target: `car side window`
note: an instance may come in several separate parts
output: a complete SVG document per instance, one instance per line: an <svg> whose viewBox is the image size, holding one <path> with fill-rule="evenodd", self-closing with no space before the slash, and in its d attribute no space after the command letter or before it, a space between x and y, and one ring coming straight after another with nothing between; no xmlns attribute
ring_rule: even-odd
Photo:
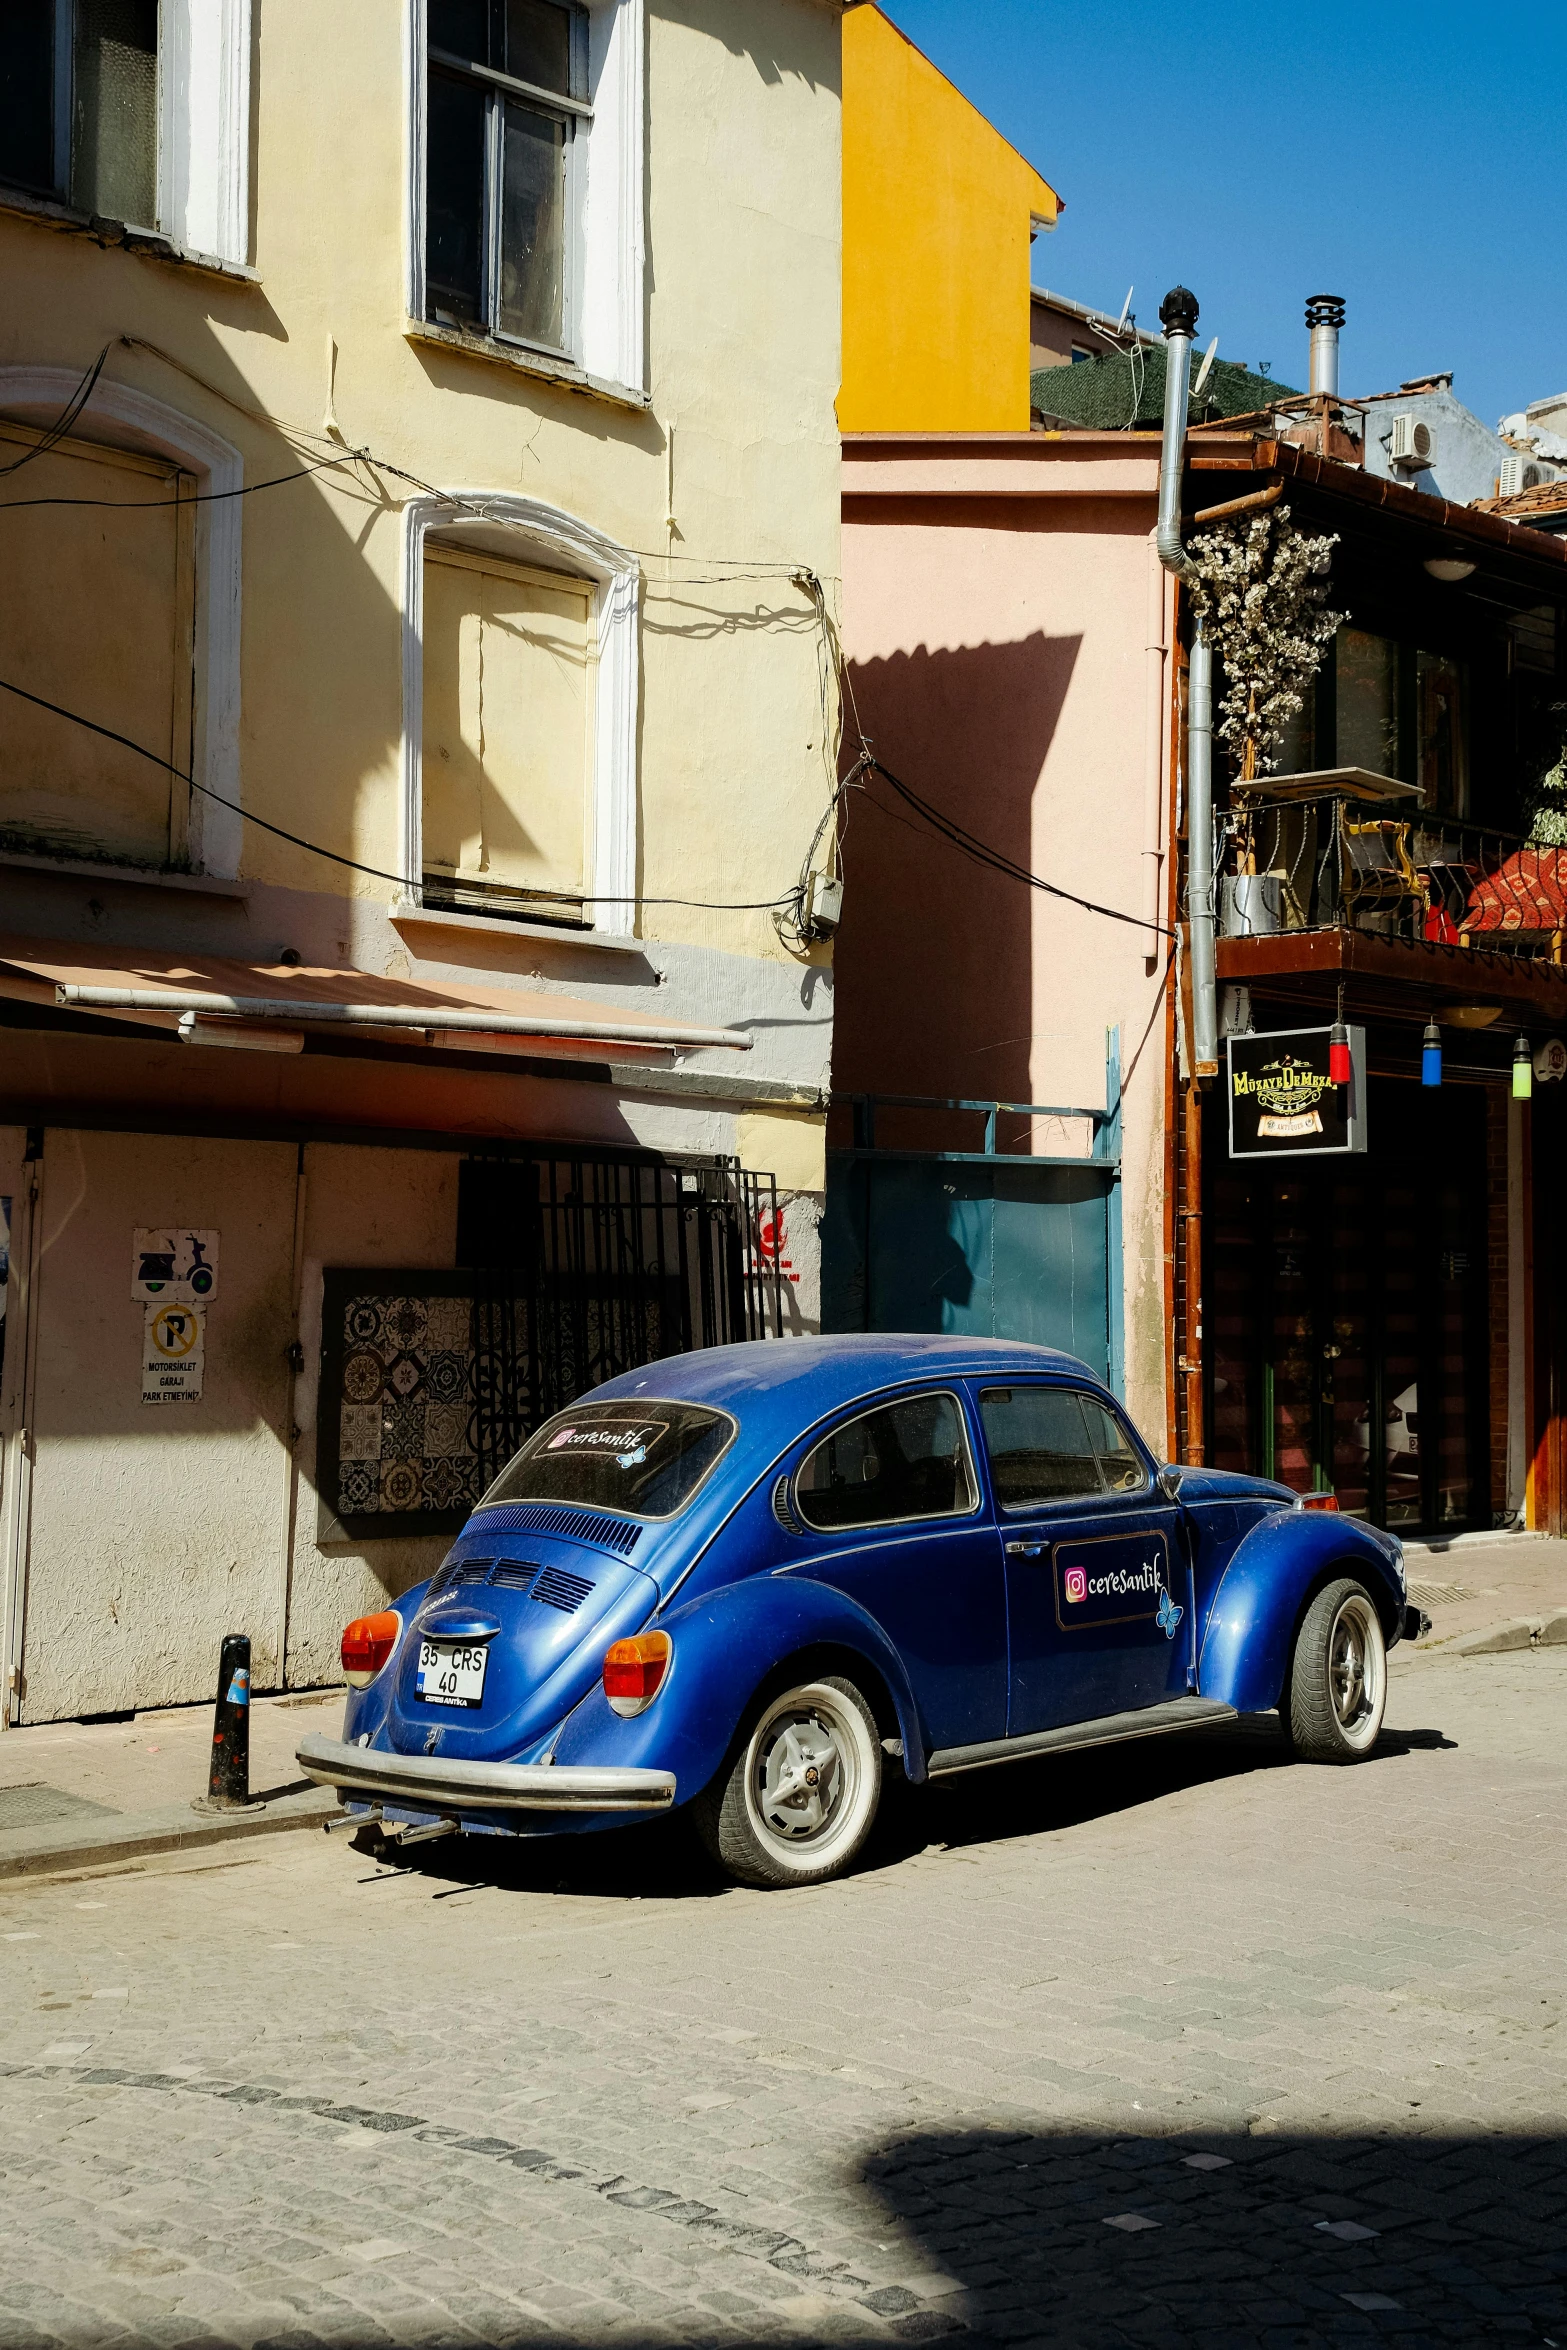
<svg viewBox="0 0 1567 2350"><path fill-rule="evenodd" d="M1103 1487L1092 1431L1085 1415L1085 1399L1075 1390L1044 1385L984 1390L980 1396L980 1413L997 1501L1006 1510L1102 1493Z"/></svg>
<svg viewBox="0 0 1567 2350"><path fill-rule="evenodd" d="M977 1505L978 1496L961 1410L955 1396L935 1393L900 1400L868 1412L834 1430L810 1451L795 1478L794 1501L800 1517L814 1529L838 1531L934 1517L969 1514Z"/></svg>
<svg viewBox="0 0 1567 2350"><path fill-rule="evenodd" d="M1147 1483L1146 1470L1120 1420L1094 1398L1082 1397L1082 1403L1091 1441L1106 1490L1115 1495L1143 1490Z"/></svg>

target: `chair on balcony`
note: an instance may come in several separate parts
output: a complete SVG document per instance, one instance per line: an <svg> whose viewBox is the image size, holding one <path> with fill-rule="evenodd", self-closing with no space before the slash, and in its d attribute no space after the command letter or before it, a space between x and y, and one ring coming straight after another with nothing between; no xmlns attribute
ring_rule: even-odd
<svg viewBox="0 0 1567 2350"><path fill-rule="evenodd" d="M1430 908L1429 889L1415 868L1411 852L1411 824L1386 818L1357 822L1346 817L1340 826L1342 902L1349 922L1370 928L1397 930L1405 908L1410 908L1415 934L1422 933Z"/></svg>

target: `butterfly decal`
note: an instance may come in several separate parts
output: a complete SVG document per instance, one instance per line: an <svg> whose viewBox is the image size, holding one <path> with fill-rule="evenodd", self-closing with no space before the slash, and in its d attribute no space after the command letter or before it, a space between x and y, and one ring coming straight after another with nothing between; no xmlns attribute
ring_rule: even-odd
<svg viewBox="0 0 1567 2350"><path fill-rule="evenodd" d="M1174 1603L1168 1590L1161 1590L1157 1619L1159 1627L1167 1636L1172 1640L1185 1609Z"/></svg>

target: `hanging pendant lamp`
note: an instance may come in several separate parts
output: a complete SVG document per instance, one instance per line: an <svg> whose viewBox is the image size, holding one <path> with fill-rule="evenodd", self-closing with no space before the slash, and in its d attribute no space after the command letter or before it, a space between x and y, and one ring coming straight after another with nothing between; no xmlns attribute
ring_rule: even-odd
<svg viewBox="0 0 1567 2350"><path fill-rule="evenodd" d="M1533 1066L1531 1046L1527 1035L1520 1033L1515 1040L1512 1067L1512 1098L1521 1101L1531 1100L1533 1091Z"/></svg>
<svg viewBox="0 0 1567 2350"><path fill-rule="evenodd" d="M1421 1062L1421 1081L1423 1088L1439 1087L1442 1082L1442 1041L1440 1026L1434 1020L1427 1023L1423 1031Z"/></svg>

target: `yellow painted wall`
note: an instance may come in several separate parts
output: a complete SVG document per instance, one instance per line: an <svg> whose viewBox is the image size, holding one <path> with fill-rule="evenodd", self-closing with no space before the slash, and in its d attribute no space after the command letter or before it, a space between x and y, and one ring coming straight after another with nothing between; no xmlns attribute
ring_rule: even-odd
<svg viewBox="0 0 1567 2350"><path fill-rule="evenodd" d="M327 453L319 437L329 389L343 438L430 484L525 494L562 509L642 554L637 886L648 898L769 902L792 885L831 795L833 694L814 606L790 571L809 567L835 605L839 564L839 18L822 0L652 0L648 13L648 409L609 405L488 356L472 356L410 335L405 312L405 183L409 163L402 10L387 0L334 0L329 43L313 0L267 0L256 15L253 261L259 281L248 285L65 234L0 209L0 363L85 370L107 343L107 374L209 425L241 450L247 483L267 482ZM396 873L402 856L402 505L416 492L393 475L346 466L244 499L241 796L247 809L361 863ZM260 938L299 934L317 955L375 961L401 951L384 924L394 887L316 859L248 825L239 870L256 887L296 893L293 913L255 917ZM638 913L639 934L770 962L790 961L768 913L661 904ZM87 630L79 703L106 723L118 723L90 672L111 673L110 651Z"/></svg>
<svg viewBox="0 0 1567 2350"><path fill-rule="evenodd" d="M843 431L1027 431L1029 423L1031 221L1054 224L1061 202L1053 190L875 5L850 7L843 31L843 217L844 359L837 415Z"/></svg>

